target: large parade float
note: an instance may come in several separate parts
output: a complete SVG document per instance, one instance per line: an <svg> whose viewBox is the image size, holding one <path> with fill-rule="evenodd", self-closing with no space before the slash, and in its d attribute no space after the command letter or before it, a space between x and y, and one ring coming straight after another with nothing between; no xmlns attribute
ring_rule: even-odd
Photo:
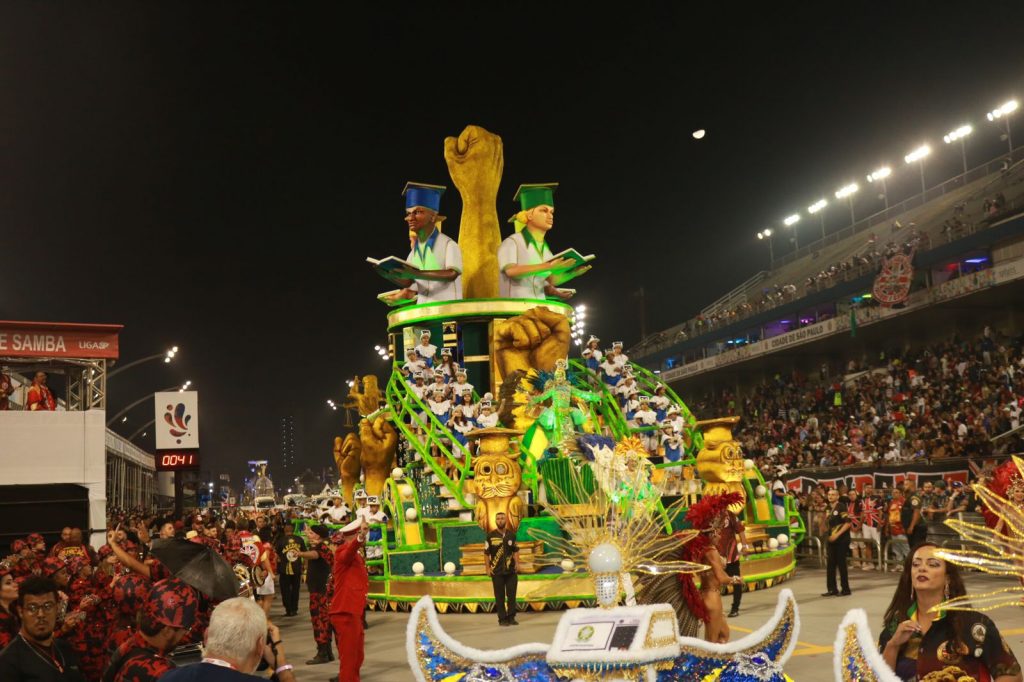
<svg viewBox="0 0 1024 682"><path fill-rule="evenodd" d="M352 381L347 406L360 412L359 424L333 444L341 494L352 508L365 496L378 497L385 520L373 525L366 551L370 609L410 612L408 654L415 674L420 680L627 679L783 679L781 667L795 643L799 622L791 592L780 590L777 612L760 630L736 642L698 640L700 621L687 612L684 583L702 594L771 588L794 574L796 547L806 534L801 518L787 498L785 510L772 509L763 477L733 438L734 416L694 415L681 398L645 369L620 358L621 375L631 374L640 401L658 400L658 419L675 419L674 439L660 439L665 423L641 424L614 388L617 382L573 344L579 311L566 302L576 291L562 287L591 268L594 259L569 248L554 256L545 238L553 226L554 184L520 185L511 226L503 231L495 202L504 164L501 138L473 125L444 142L444 157L462 205L457 244L443 232L442 186L411 183L404 188L410 256L367 259L378 274L399 286L378 296L388 306L386 356L395 360L385 386L372 374ZM553 643L486 652L462 646L442 632L435 612L493 612L493 588L485 567L484 543L498 513L505 513L520 546L518 597L519 610L564 609ZM685 553L684 546L699 546L726 507L746 525L739 578L719 589L700 553ZM469 429L430 383L455 382L451 400L477 412ZM448 366L447 375L435 378L429 362L418 379L421 355ZM844 636L855 645L858 633L852 624ZM725 500L717 509L700 509L710 500ZM741 677L755 669L761 677Z"/></svg>

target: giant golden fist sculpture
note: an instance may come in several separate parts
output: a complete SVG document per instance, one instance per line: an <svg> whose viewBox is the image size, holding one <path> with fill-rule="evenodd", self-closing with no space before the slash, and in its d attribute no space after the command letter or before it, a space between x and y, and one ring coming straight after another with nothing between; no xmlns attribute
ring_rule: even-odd
<svg viewBox="0 0 1024 682"><path fill-rule="evenodd" d="M372 421L364 418L359 422L359 439L361 443L361 461L364 477L364 486L368 495L381 495L385 482L393 470L398 440L394 426L382 416L378 415Z"/></svg>
<svg viewBox="0 0 1024 682"><path fill-rule="evenodd" d="M343 438L339 436L334 439L333 455L341 479L342 497L349 506L353 508L353 490L356 483L359 479L361 468L361 456L362 446L358 436L354 433L349 433Z"/></svg>
<svg viewBox="0 0 1024 682"><path fill-rule="evenodd" d="M463 487L464 493L476 495L475 519L485 532L496 529L495 514L505 512L508 526L515 531L524 513L522 501L517 495L522 483L522 475L517 453L510 453L510 437L521 435L521 431L499 428L491 428L470 432L469 438L480 438L479 452L473 460L473 478L465 482Z"/></svg>
<svg viewBox="0 0 1024 682"><path fill-rule="evenodd" d="M697 472L704 481L703 494L708 495L738 492L745 500L729 509L737 513L744 508L746 496L742 482L745 473L743 453L739 443L733 438L732 429L739 421L739 417L734 416L697 422L696 426L701 428L704 438L704 446L698 453L696 459Z"/></svg>
<svg viewBox="0 0 1024 682"><path fill-rule="evenodd" d="M499 285L497 252L501 239L496 207L496 197L503 170L503 147L501 138L477 126L471 125L466 127L458 137L447 137L444 142L444 155L451 177L461 196L463 204L458 241L463 261L462 286L464 298L494 298L499 296Z"/></svg>
<svg viewBox="0 0 1024 682"><path fill-rule="evenodd" d="M567 357L571 336L569 321L567 317L543 307L535 307L518 316L495 323L493 333L495 356L501 378L507 377L516 370L528 371L530 368L549 372L554 371L556 361Z"/></svg>

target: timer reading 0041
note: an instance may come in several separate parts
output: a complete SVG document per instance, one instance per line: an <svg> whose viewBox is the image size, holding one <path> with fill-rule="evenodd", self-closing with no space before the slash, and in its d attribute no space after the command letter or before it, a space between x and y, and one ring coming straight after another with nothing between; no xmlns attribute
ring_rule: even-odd
<svg viewBox="0 0 1024 682"><path fill-rule="evenodd" d="M171 453L160 453L156 455L155 467L157 471L170 471L184 469L191 469L199 467L199 458L197 453L193 452L175 452Z"/></svg>

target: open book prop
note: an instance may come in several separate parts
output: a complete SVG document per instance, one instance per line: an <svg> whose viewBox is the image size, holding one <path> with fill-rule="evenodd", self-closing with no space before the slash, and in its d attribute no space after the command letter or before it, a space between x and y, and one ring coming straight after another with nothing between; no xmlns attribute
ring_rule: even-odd
<svg viewBox="0 0 1024 682"><path fill-rule="evenodd" d="M378 294L377 299L388 306L395 307L399 307L416 303L416 297L408 298L394 299L393 297L398 295L403 291L400 289L395 289Z"/></svg>
<svg viewBox="0 0 1024 682"><path fill-rule="evenodd" d="M478 650L452 639L441 627L430 596L422 597L412 610L407 629L407 655L417 682L436 682L440 680L474 680L555 682L574 678L610 680L702 680L709 675L718 675L713 679L754 679L736 677L749 669L758 671L758 680L781 682L786 679L781 670L796 645L799 628L798 610L791 590L781 590L775 612L768 622L752 634L729 644L714 644L698 639L678 636L676 615L670 606L663 604L567 610L562 616L551 644L529 643L498 650Z"/></svg>
<svg viewBox="0 0 1024 682"><path fill-rule="evenodd" d="M572 280L586 272L586 269L579 270L583 266L587 266L597 257L593 254L584 256L573 248L568 248L554 255L548 262L550 262L561 259L571 259L573 263L557 268L552 268L550 272L553 284L557 287Z"/></svg>
<svg viewBox="0 0 1024 682"><path fill-rule="evenodd" d="M409 269L417 269L405 260L394 256L388 256L381 259L367 257L366 261L374 266L374 270L381 276L390 281L397 279L406 279L404 272Z"/></svg>

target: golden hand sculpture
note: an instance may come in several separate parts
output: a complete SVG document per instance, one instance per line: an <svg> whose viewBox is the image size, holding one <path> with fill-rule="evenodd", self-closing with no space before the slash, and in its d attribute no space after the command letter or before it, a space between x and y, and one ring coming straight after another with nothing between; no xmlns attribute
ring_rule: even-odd
<svg viewBox="0 0 1024 682"><path fill-rule="evenodd" d="M382 416L378 414L371 423L369 419L362 419L359 424L359 438L362 447L361 460L364 477L364 486L368 495L380 495L383 491L386 479L390 476L394 466L397 446L397 433L393 425Z"/></svg>
<svg viewBox="0 0 1024 682"><path fill-rule="evenodd" d="M461 196L463 205L458 240L463 262L462 285L464 298L494 298L499 296L499 286L497 252L501 239L496 207L496 197L503 170L503 147L501 138L478 126L468 125L458 137L447 137L444 142L444 155L451 177Z"/></svg>
<svg viewBox="0 0 1024 682"><path fill-rule="evenodd" d="M334 459L341 478L343 499L352 509L353 505L353 488L358 481L361 469L361 456L362 446L358 436L354 433L349 433L343 439L339 436L334 438Z"/></svg>
<svg viewBox="0 0 1024 682"><path fill-rule="evenodd" d="M527 371L531 368L544 371L554 371L556 361L567 357L571 337L569 321L565 316L542 307L535 307L518 316L494 324L494 342L496 359L502 378L517 370Z"/></svg>
<svg viewBox="0 0 1024 682"><path fill-rule="evenodd" d="M355 377L343 407L357 409L360 416L367 416L378 409L382 400L382 394L379 388L377 377L373 375L364 375L361 380L358 376Z"/></svg>

